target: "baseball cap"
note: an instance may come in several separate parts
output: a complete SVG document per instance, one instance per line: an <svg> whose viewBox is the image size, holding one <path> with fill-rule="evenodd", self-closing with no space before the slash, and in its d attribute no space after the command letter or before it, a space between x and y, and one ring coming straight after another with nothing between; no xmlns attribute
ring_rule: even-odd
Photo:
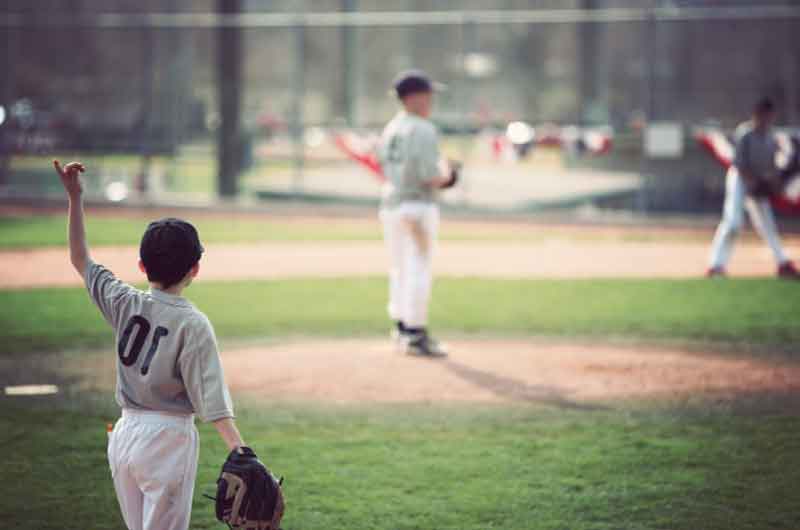
<svg viewBox="0 0 800 530"><path fill-rule="evenodd" d="M413 93L440 91L447 89L444 84L433 81L423 72L419 70L407 70L398 74L393 83L394 90L398 98L401 99Z"/></svg>
<svg viewBox="0 0 800 530"><path fill-rule="evenodd" d="M147 272L148 280L159 283L166 289L180 282L184 277L199 260L204 250L195 227L188 222L175 218L164 218L150 223L144 233L140 245L140 257Z"/></svg>
<svg viewBox="0 0 800 530"><path fill-rule="evenodd" d="M764 97L757 102L754 107L754 111L758 113L767 113L774 112L775 106L772 100L768 98Z"/></svg>

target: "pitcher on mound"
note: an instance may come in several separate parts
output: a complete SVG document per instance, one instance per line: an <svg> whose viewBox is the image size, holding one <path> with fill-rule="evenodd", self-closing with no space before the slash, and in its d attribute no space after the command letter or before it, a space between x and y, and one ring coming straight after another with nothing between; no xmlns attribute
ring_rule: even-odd
<svg viewBox="0 0 800 530"><path fill-rule="evenodd" d="M428 310L432 284L431 262L437 236L439 220L438 192L443 189L453 187L458 180L461 164L443 159L440 155L437 129L430 120L434 92L440 88L421 71L406 71L397 76L393 88L401 108L384 129L378 147L378 155L382 170L387 179L383 194L380 215L390 259L390 286L388 310L390 318L394 321L392 336L400 348L411 355L446 356L446 349L432 337L428 329Z"/></svg>

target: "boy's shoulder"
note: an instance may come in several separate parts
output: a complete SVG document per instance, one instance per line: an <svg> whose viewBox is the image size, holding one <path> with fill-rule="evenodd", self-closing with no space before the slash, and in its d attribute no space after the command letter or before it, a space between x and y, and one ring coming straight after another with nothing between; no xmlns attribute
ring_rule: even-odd
<svg viewBox="0 0 800 530"><path fill-rule="evenodd" d="M203 327L211 325L209 318L192 302L188 299L183 297L172 297L180 302L174 304L177 310L181 312L186 321L194 325Z"/></svg>
<svg viewBox="0 0 800 530"><path fill-rule="evenodd" d="M207 315L200 310L192 303L188 302L186 318L187 325L194 331L201 334L210 332L213 336L214 332L213 326Z"/></svg>
<svg viewBox="0 0 800 530"><path fill-rule="evenodd" d="M213 329L207 316L194 305L191 301L184 297L171 294L155 289L150 290L142 293L145 299L149 300L149 304L160 306L159 312L162 318L173 323L177 327L194 332L201 332L208 329Z"/></svg>
<svg viewBox="0 0 800 530"><path fill-rule="evenodd" d="M416 136L423 142L430 143L437 143L439 134L437 126L434 123L427 119L419 117L417 122L414 127Z"/></svg>
<svg viewBox="0 0 800 530"><path fill-rule="evenodd" d="M144 293L132 286L118 279L111 270L93 261L89 260L84 271L84 282L90 296L105 318L110 324L116 325L121 315L129 305L130 301L134 298L140 298Z"/></svg>
<svg viewBox="0 0 800 530"><path fill-rule="evenodd" d="M734 135L736 139L740 141L753 133L754 126L751 120L749 120L739 124L736 128Z"/></svg>
<svg viewBox="0 0 800 530"><path fill-rule="evenodd" d="M206 314L199 310L196 306L192 305L192 309L191 316L196 324L201 327L204 327L213 329L213 326L210 320Z"/></svg>
<svg viewBox="0 0 800 530"><path fill-rule="evenodd" d="M434 123L430 120L421 116L409 114L409 120L411 124L417 131L428 132L433 132L435 133L437 129Z"/></svg>
<svg viewBox="0 0 800 530"><path fill-rule="evenodd" d="M182 325L183 331L190 346L190 350L195 353L206 353L217 349L217 340L214 328L209 318L201 311L194 307L193 310L188 312L184 317Z"/></svg>

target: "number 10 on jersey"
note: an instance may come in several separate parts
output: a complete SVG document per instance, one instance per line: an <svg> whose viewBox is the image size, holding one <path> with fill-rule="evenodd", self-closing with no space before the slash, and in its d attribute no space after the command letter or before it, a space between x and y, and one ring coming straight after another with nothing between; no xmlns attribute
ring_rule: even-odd
<svg viewBox="0 0 800 530"><path fill-rule="evenodd" d="M121 363L125 366L131 366L136 363L147 339L150 334L151 326L150 321L139 315L135 315L128 321L120 338L118 344L118 353ZM161 338L168 335L169 331L165 328L161 326L157 326L154 331L149 348L146 354L140 370L142 375L147 375L152 360L157 350L158 344ZM128 351L128 344L135 330L136 329L132 345Z"/></svg>

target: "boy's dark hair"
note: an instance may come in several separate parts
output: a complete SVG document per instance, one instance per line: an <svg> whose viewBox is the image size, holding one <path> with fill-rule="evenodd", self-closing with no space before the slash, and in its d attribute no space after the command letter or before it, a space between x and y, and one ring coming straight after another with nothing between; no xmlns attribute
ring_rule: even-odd
<svg viewBox="0 0 800 530"><path fill-rule="evenodd" d="M427 74L419 70L406 70L398 74L393 82L393 87L397 97L401 100L410 95L415 93L426 92L428 93L446 90L446 85L432 80Z"/></svg>
<svg viewBox="0 0 800 530"><path fill-rule="evenodd" d="M770 113L774 112L775 106L772 100L766 97L761 99L755 104L754 109L755 113L763 114Z"/></svg>
<svg viewBox="0 0 800 530"><path fill-rule="evenodd" d="M420 71L416 70L410 70L399 73L393 84L397 97L401 100L412 94L420 92L433 92L433 84L430 80L427 75Z"/></svg>
<svg viewBox="0 0 800 530"><path fill-rule="evenodd" d="M165 218L150 223L147 228L142 238L140 246L140 258L144 264L149 282L159 282L164 290L180 282L191 269L199 260L204 250L199 240L197 230L188 222L175 218Z"/></svg>

